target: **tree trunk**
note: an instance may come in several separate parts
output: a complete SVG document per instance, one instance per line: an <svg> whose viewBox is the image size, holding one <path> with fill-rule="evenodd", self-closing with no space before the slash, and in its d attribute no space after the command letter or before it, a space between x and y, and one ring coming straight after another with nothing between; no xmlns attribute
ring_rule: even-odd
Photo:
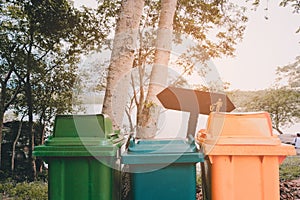
<svg viewBox="0 0 300 200"><path fill-rule="evenodd" d="M45 130L46 126L44 122L43 124L41 123L39 124L42 124L42 128L43 126L42 131L40 137L40 145L43 145L45 141Z"/></svg>
<svg viewBox="0 0 300 200"><path fill-rule="evenodd" d="M7 92L7 85L13 72L14 67L12 66L10 66L10 70L8 72L6 76L2 81L1 79L0 98L0 168L1 170L2 158L2 146L3 130L4 116L5 112L14 100L19 92L21 85L18 85L17 89L16 90L9 100L7 100L8 95L9 96Z"/></svg>
<svg viewBox="0 0 300 200"><path fill-rule="evenodd" d="M1 83L1 89L0 93L1 91L0 98L1 96L0 103L0 170L2 166L2 144L3 130L4 116L5 110L4 106L5 108L5 102L4 104L6 96L5 89L6 88L2 82Z"/></svg>
<svg viewBox="0 0 300 200"><path fill-rule="evenodd" d="M0 115L0 170L2 166L2 143L3 131L3 127L4 113L1 112Z"/></svg>
<svg viewBox="0 0 300 200"><path fill-rule="evenodd" d="M279 127L275 126L277 127L273 127L280 135L284 133L282 131Z"/></svg>
<svg viewBox="0 0 300 200"><path fill-rule="evenodd" d="M170 58L171 46L172 42L173 20L176 9L177 0L161 0L161 9L160 16L159 25L157 33L156 48L154 62L150 77L150 82L147 95L146 100L143 106L142 119L140 120L140 124L138 124L137 137L140 138L151 138L155 137L157 130L157 123L160 111L161 105L156 97L159 92L166 87L168 72L168 63Z"/></svg>
<svg viewBox="0 0 300 200"><path fill-rule="evenodd" d="M14 166L15 162L14 163L15 159L15 149L16 145L21 133L23 121L23 116L22 119L20 121L18 129L17 135L13 143L12 150L11 166L12 175L14 176L14 172L15 164Z"/></svg>
<svg viewBox="0 0 300 200"><path fill-rule="evenodd" d="M121 10L117 24L109 68L108 74L106 91L103 106L102 113L108 114L112 120L114 129L120 129L122 125L128 95L128 91L130 84L130 75L133 63L134 57L134 53L136 46L139 25L141 17L144 4L144 0L123 0Z"/></svg>
<svg viewBox="0 0 300 200"><path fill-rule="evenodd" d="M32 57L31 59L32 53L32 48L34 44L33 31L30 31L30 41L29 48L27 54L27 70L25 80L25 93L28 109L28 118L29 134L31 135L30 146L31 144L30 156L32 161L33 177L35 180L36 176L36 166L35 161L33 158L32 153L34 149L35 145L35 137L33 129L33 101L31 83L32 63Z"/></svg>
<svg viewBox="0 0 300 200"><path fill-rule="evenodd" d="M10 77L11 72L9 72L8 75L3 81L1 80L0 97L0 170L2 166L2 147L3 133L4 115L6 108L5 102L7 97L6 90L7 92L6 88L9 75Z"/></svg>

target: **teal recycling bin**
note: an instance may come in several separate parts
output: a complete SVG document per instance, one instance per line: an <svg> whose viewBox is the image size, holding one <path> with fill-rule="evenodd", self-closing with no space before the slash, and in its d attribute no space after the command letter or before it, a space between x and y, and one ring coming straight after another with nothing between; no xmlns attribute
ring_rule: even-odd
<svg viewBox="0 0 300 200"><path fill-rule="evenodd" d="M198 152L193 137L187 140L183 139L148 140L139 140L131 139L127 151L122 156L122 163L128 165L131 179L131 191L129 199L138 200L164 200L168 199L177 200L196 200L196 162L204 162L203 153Z"/></svg>
<svg viewBox="0 0 300 200"><path fill-rule="evenodd" d="M111 120L104 115L100 114L96 115L61 115L56 117L54 127L53 136L46 140L44 145L37 146L32 154L42 158L48 165L49 174L48 195L50 200L81 200L85 199L94 200L118 200L120 197L120 148L123 143L123 138L113 132L112 129Z"/></svg>

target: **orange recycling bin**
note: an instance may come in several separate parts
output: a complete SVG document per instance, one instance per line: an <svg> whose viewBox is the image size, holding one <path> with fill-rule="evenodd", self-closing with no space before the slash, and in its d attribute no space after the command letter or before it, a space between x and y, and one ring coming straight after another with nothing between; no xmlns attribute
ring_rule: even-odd
<svg viewBox="0 0 300 200"><path fill-rule="evenodd" d="M204 199L211 200L279 200L280 196L279 183L279 166L287 155L296 155L294 146L282 144L278 136L272 133L272 126L269 114L266 112L257 112L255 113L211 113L208 118L206 130L201 130L198 134L196 138L206 157L205 162L201 164Z"/></svg>

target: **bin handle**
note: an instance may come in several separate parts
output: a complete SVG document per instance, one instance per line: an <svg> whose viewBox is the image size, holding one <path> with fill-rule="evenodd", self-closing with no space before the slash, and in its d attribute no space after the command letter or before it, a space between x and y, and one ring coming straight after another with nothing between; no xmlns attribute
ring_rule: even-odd
<svg viewBox="0 0 300 200"><path fill-rule="evenodd" d="M187 137L187 141L190 145L194 145L195 144L195 140L193 136L190 134L189 133Z"/></svg>
<svg viewBox="0 0 300 200"><path fill-rule="evenodd" d="M119 134L115 132L111 133L107 135L109 139L111 139L118 138Z"/></svg>
<svg viewBox="0 0 300 200"><path fill-rule="evenodd" d="M126 143L125 148L126 149L128 149L129 146L131 146L131 144L135 142L135 137L133 137L133 133L129 133L129 136Z"/></svg>
<svg viewBox="0 0 300 200"><path fill-rule="evenodd" d="M199 130L199 131L196 135L196 140L198 144L204 143L207 137L207 133L206 129L203 129Z"/></svg>

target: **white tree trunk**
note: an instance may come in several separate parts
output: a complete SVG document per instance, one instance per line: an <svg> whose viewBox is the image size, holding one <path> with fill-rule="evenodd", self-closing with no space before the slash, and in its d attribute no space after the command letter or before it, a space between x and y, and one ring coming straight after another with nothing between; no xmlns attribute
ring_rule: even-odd
<svg viewBox="0 0 300 200"><path fill-rule="evenodd" d="M128 95L128 91L130 83L130 75L134 58L134 50L135 52L139 25L144 5L144 0L123 0L121 10L117 24L115 34L108 75L106 91L103 106L102 113L108 114L112 120L114 129L120 129L122 125Z"/></svg>
<svg viewBox="0 0 300 200"><path fill-rule="evenodd" d="M172 42L173 20L176 9L177 0L161 0L161 8L159 26L157 33L156 46L155 56L154 63L151 73L150 78L150 82L147 95L146 100L143 107L143 111L142 120L138 120L141 122L138 126L137 135L138 138L153 138L157 131L157 123L159 115L160 109L160 104L156 96L160 91L166 87L167 80L168 74L168 65L170 58L171 46Z"/></svg>

